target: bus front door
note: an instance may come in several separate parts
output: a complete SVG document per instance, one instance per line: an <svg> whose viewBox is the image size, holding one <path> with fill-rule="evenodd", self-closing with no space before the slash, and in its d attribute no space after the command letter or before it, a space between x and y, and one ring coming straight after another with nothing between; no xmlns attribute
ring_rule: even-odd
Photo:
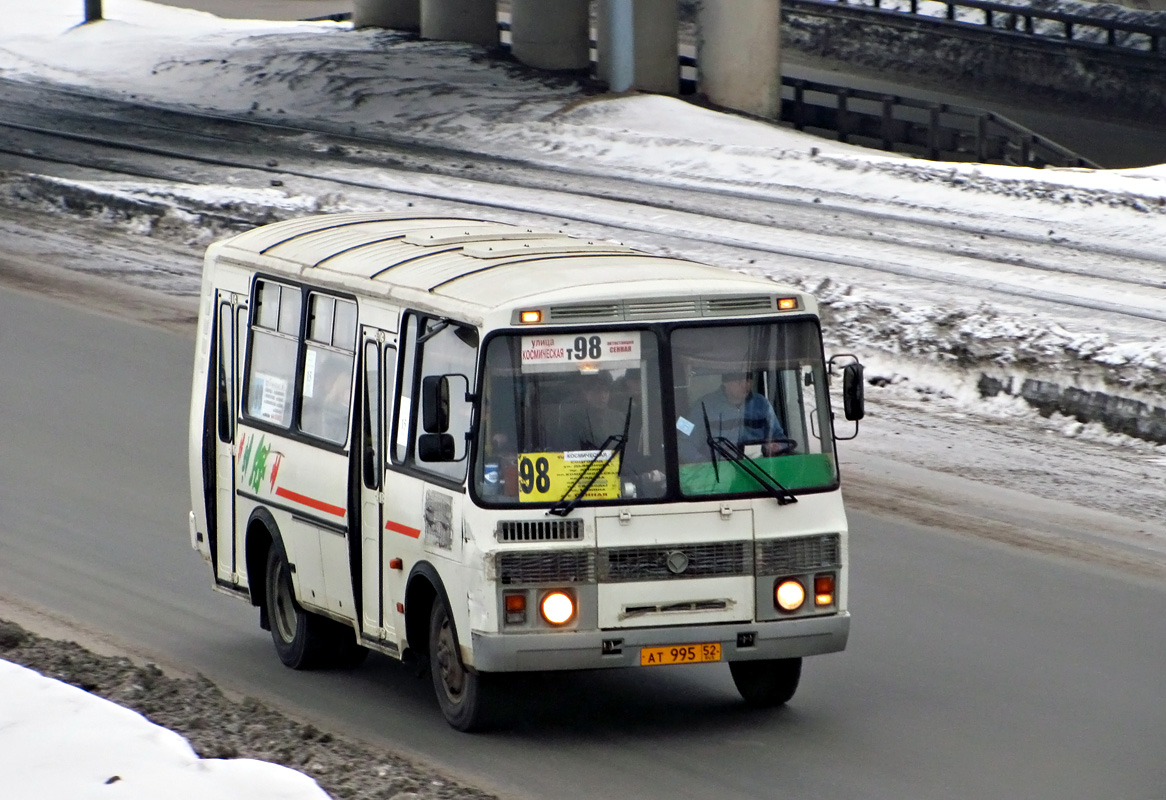
<svg viewBox="0 0 1166 800"><path fill-rule="evenodd" d="M393 651L397 648L396 604L403 601L403 579L386 547L385 491L389 475L386 471L386 420L390 419L396 372L395 334L364 327L362 342L362 365L359 395L362 433L360 462L361 598L361 635Z"/></svg>
<svg viewBox="0 0 1166 800"><path fill-rule="evenodd" d="M241 316L245 318L245 308L237 304L235 295L220 291L217 305L218 313L217 328L218 332L216 376L216 453L215 457L216 515L212 545L215 562L217 582L233 586L238 584L235 540L235 475L238 410L238 380L239 368L237 327L236 320Z"/></svg>

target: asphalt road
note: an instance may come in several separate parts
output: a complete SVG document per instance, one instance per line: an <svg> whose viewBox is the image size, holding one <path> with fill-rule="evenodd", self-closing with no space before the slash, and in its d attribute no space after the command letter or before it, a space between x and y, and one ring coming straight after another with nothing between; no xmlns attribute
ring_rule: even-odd
<svg viewBox="0 0 1166 800"><path fill-rule="evenodd" d="M192 343L190 331L172 332L0 286L0 594L70 620L159 662L203 673L228 688L268 700L350 735L421 757L472 784L518 798L751 798L825 796L844 798L1161 798L1166 779L1166 694L1159 689L1166 656L1166 587L1111 571L861 513L852 513L852 641L846 653L807 660L802 689L788 709L751 714L740 706L726 669L718 666L543 676L517 682L512 691L521 719L511 731L485 736L458 735L442 721L427 682L405 667L375 656L357 672L295 673L280 666L252 608L211 592L209 574L187 543L185 444Z"/></svg>

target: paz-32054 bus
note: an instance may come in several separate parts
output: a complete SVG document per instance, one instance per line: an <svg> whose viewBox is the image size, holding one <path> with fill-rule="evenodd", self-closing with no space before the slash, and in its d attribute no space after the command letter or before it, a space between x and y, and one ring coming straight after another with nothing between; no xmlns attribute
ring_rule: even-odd
<svg viewBox="0 0 1166 800"><path fill-rule="evenodd" d="M464 731L485 727L495 718L498 673L725 662L744 700L760 707L785 703L797 689L803 657L843 650L847 641L847 524L839 484L829 377L840 372L846 418L862 417L861 365L825 360L815 299L769 280L598 241L481 220L383 214L342 214L279 222L213 244L206 254L190 418L191 542L211 568L215 588L256 605L282 662L293 668L358 664L369 650L427 661L441 709L451 725Z"/></svg>

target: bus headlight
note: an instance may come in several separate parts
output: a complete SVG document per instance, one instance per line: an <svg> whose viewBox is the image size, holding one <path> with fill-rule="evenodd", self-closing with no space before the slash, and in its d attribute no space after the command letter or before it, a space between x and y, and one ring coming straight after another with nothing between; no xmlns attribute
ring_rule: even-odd
<svg viewBox="0 0 1166 800"><path fill-rule="evenodd" d="M544 596L539 605L541 615L546 622L557 626L565 624L573 618L575 611L575 605L573 599L564 591L555 591Z"/></svg>
<svg viewBox="0 0 1166 800"><path fill-rule="evenodd" d="M802 606L806 597L805 587L798 580L788 579L781 582L775 586L774 597L776 606L780 609L789 612L795 611Z"/></svg>

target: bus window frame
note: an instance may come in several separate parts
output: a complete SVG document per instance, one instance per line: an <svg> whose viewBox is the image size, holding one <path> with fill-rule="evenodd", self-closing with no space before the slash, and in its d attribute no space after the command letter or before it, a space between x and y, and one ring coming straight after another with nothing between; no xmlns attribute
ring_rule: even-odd
<svg viewBox="0 0 1166 800"><path fill-rule="evenodd" d="M303 431L300 427L304 367L308 345L307 332L309 298L314 294L351 302L356 305L355 334L356 349L352 354L355 364L359 355L360 331L360 302L355 294L339 292L311 283L291 280L286 277L257 271L252 274L246 304L240 304L240 310L245 320L245 346L238 350L239 368L237 379L239 396L238 405L238 421L257 430L311 445L325 451L341 454L348 452L351 444L349 435L344 443L338 444ZM299 327L295 335L296 353L291 390L291 423L285 427L252 415L249 410L250 399L252 358L256 328L255 312L258 307L257 294L261 282L268 282L299 291ZM356 400L355 366L350 388L350 417ZM261 326L260 332L287 337L292 335Z"/></svg>

